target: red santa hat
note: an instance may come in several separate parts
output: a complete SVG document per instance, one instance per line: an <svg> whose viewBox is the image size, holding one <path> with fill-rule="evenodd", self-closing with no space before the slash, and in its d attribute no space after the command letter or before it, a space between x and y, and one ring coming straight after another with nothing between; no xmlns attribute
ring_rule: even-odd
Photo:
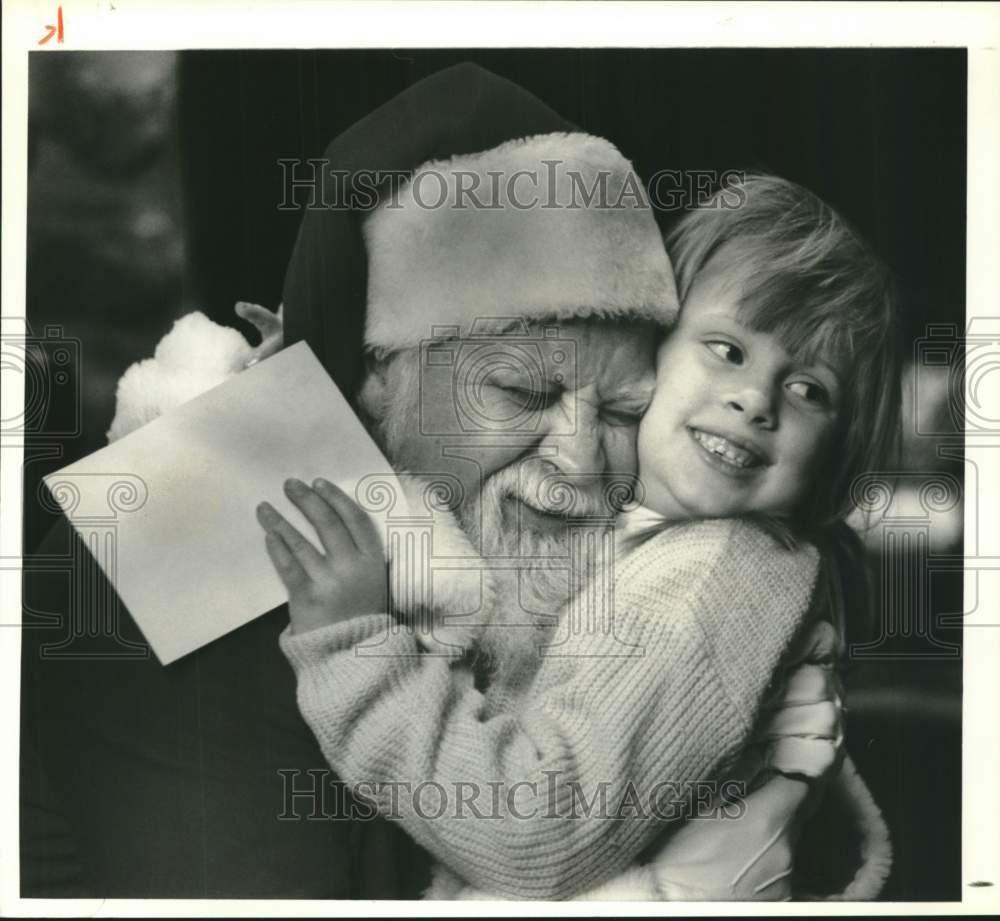
<svg viewBox="0 0 1000 921"><path fill-rule="evenodd" d="M580 318L644 319L669 326L678 309L673 273L640 179L628 161L609 141L580 132L525 90L475 65L462 64L420 81L339 136L326 149L323 169L337 200L307 209L286 278L284 293L286 344L305 338L343 390L352 397L361 383L364 350L405 348L440 332L461 335L479 318L516 318L529 321Z"/></svg>

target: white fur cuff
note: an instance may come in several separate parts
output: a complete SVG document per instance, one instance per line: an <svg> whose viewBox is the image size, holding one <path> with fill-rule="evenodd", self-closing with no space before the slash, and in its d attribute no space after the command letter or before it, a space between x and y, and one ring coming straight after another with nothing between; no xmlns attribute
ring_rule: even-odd
<svg viewBox="0 0 1000 921"><path fill-rule="evenodd" d="M202 313L195 311L180 318L158 344L153 357L136 362L127 369L117 385L115 415L107 436L109 442L115 441L153 420L168 410L185 403L221 383L244 366L253 349L239 331L215 323Z"/></svg>

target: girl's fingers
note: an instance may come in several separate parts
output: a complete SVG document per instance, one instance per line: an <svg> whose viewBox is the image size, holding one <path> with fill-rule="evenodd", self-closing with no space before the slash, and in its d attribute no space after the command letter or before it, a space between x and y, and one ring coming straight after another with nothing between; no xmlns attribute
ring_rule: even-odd
<svg viewBox="0 0 1000 921"><path fill-rule="evenodd" d="M337 514L348 530L355 545L361 551L379 555L383 553L382 543L372 520L343 490L326 480L319 478L314 481L315 490Z"/></svg>
<svg viewBox="0 0 1000 921"><path fill-rule="evenodd" d="M310 580L307 574L278 533L268 530L265 535L266 549L279 576L290 593L302 589Z"/></svg>
<svg viewBox="0 0 1000 921"><path fill-rule="evenodd" d="M257 508L258 521L267 531L277 534L310 579L317 580L322 576L324 561L322 556L311 543L267 502L262 502Z"/></svg>
<svg viewBox="0 0 1000 921"><path fill-rule="evenodd" d="M320 540L328 555L335 559L346 554L355 552L354 541L347 527L335 510L315 491L299 480L292 479L285 481L285 491L290 499L314 527Z"/></svg>

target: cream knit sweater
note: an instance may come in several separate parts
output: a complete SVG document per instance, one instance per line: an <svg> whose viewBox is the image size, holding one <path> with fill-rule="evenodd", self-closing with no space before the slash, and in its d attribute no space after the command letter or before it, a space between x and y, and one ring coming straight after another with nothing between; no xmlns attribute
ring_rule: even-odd
<svg viewBox="0 0 1000 921"><path fill-rule="evenodd" d="M413 634L384 613L371 613L299 635L282 634L281 647L297 674L299 706L329 762L347 784L364 784L380 809L450 869L434 888L443 897L443 878L462 878L469 887L509 898L564 899L580 895L626 870L665 827L651 805L669 782L671 793L708 779L747 742L764 692L786 647L807 616L819 560L812 546L787 551L757 526L736 519L682 523L648 540L617 563L613 629L573 634L550 655L533 659L533 674L496 675L485 695L476 689L466 660L426 654ZM606 808L585 809L604 792ZM624 806L638 795L640 809Z"/></svg>

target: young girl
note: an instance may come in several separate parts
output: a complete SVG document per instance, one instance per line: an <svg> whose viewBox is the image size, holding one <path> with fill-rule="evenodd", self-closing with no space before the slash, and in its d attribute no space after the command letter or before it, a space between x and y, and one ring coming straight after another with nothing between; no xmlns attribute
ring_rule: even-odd
<svg viewBox="0 0 1000 921"><path fill-rule="evenodd" d="M668 240L684 308L658 354L656 390L638 434L639 472L645 495L642 512L628 516L615 577L614 631L572 632L555 657L540 657L508 687L498 678L484 695L447 657L423 655L419 636L388 629L381 544L369 519L330 483L296 484L288 493L328 545L343 548L336 559L300 559L301 536L269 506L258 511L271 558L289 590L291 625L280 642L297 674L299 705L331 765L345 782L364 785L374 804L446 864L430 894L437 897L624 897L611 880L656 845L665 823L691 813L663 810L663 793L689 802L696 783L719 779L752 738L766 689L791 642L816 617L842 616L843 563L852 544L842 523L850 508L850 484L861 471L884 468L898 425L899 358L891 299L882 269L861 241L830 208L796 185L769 176L743 182L736 211L732 189L685 217ZM853 810L872 826L866 864L845 897L874 897L888 868L884 829L862 783L851 773L848 786ZM663 854L629 873L640 897L697 897L711 890L709 875L726 873L718 851L700 854L704 887L675 886ZM359 655L354 648L380 638L378 655ZM728 838L738 839L742 824L730 822Z"/></svg>

